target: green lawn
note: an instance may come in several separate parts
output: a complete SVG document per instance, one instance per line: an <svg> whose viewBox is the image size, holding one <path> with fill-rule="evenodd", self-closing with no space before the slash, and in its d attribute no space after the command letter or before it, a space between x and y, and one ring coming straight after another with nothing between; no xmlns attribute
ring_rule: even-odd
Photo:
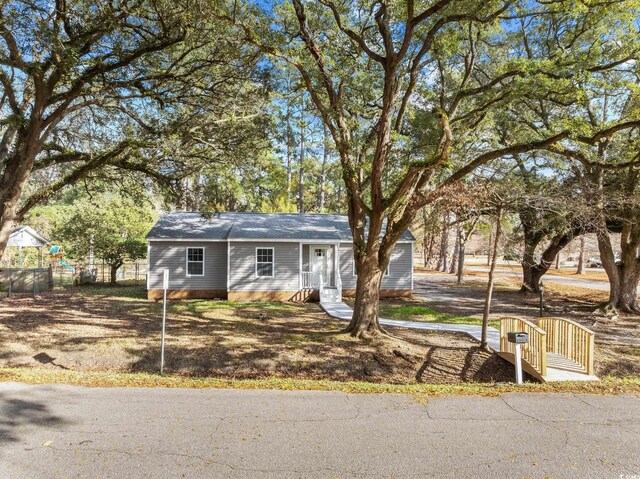
<svg viewBox="0 0 640 479"><path fill-rule="evenodd" d="M380 317L397 320L407 320L425 322L429 322L453 324L458 324L481 325L482 321L481 318L470 316L458 316L448 313L443 313L426 306L413 303L386 301L380 301ZM489 321L489 325L499 329L499 320Z"/></svg>

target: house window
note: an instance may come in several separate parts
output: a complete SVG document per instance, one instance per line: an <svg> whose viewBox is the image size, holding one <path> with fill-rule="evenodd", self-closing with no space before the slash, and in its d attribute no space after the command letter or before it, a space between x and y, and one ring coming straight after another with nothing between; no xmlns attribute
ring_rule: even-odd
<svg viewBox="0 0 640 479"><path fill-rule="evenodd" d="M186 247L187 271L187 276L204 276L204 248L200 247Z"/></svg>
<svg viewBox="0 0 640 479"><path fill-rule="evenodd" d="M274 248L256 248L256 277L274 277Z"/></svg>

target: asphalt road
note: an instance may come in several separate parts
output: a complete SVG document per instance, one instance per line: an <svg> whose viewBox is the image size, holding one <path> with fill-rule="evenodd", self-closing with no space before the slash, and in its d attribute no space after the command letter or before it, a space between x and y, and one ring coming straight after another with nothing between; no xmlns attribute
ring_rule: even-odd
<svg viewBox="0 0 640 479"><path fill-rule="evenodd" d="M9 383L0 384L0 477L13 479L62 478L234 478L379 477L498 478L517 477L540 478L640 478L640 396L545 395L509 394L495 398L447 397L420 403L407 396L383 395L351 395L334 392L292 392L237 390L127 389L90 389L56 385L28 386Z"/></svg>

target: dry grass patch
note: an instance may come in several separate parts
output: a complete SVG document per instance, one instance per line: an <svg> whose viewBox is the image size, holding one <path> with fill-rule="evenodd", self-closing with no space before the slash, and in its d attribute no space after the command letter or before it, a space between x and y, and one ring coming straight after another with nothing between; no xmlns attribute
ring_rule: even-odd
<svg viewBox="0 0 640 479"><path fill-rule="evenodd" d="M395 337L361 341L340 333L345 324L330 318L315 304L271 303L235 303L211 300L170 301L168 312L165 368L170 373L191 377L214 377L231 379L284 378L405 384L425 382L458 383L472 381L511 381L512 367L495 356L477 349L477 343L463 335L420 332L398 328L391 331ZM31 368L108 373L155 372L159 369L161 314L161 304L147 301L142 288L113 288L96 286L42 296L4 299L0 311L0 367Z"/></svg>
<svg viewBox="0 0 640 479"><path fill-rule="evenodd" d="M161 376L156 374L142 373L120 373L82 372L27 368L0 368L0 382L19 382L29 384L51 384L60 383L88 387L154 387L177 388L220 388L286 390L320 390L362 394L373 394L388 393L413 395L417 400L447 395L498 396L507 392L536 393L615 394L640 394L640 378L614 378L608 377L596 382L526 383L519 386L512 383L418 384L396 384L355 381L310 380L290 378L269 377L258 379L236 379L192 377L172 374Z"/></svg>
<svg viewBox="0 0 640 479"><path fill-rule="evenodd" d="M604 282L608 282L608 277L605 271L597 271L591 270L587 267L585 267L584 273L580 275L576 274L576 268L571 268L551 269L547 271L546 275L557 276L570 277L582 280L590 280Z"/></svg>
<svg viewBox="0 0 640 479"><path fill-rule="evenodd" d="M555 283L546 283L545 286L546 291L559 297L590 304L593 305L593 310L599 304L607 301L609 296L607 291L598 290L572 286Z"/></svg>

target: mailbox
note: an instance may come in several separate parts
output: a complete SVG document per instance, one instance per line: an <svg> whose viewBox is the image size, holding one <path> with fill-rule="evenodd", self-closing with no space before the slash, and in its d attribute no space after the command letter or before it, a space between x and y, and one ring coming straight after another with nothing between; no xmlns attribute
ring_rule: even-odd
<svg viewBox="0 0 640 479"><path fill-rule="evenodd" d="M508 342L518 344L524 344L528 343L529 339L529 334L526 332L508 332L507 335Z"/></svg>

